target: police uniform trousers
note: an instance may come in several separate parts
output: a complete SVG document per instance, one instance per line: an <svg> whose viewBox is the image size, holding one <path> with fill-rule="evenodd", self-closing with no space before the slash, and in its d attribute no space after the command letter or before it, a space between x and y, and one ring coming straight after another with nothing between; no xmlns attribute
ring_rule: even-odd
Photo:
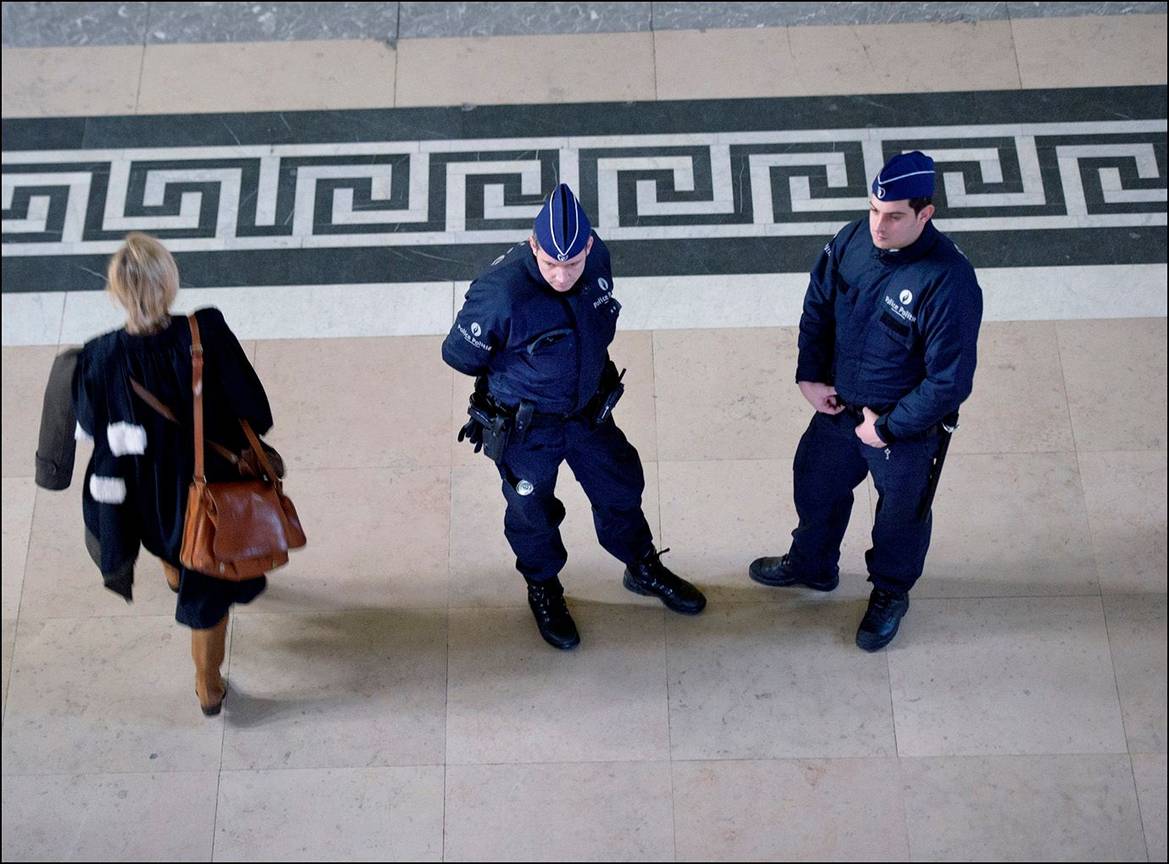
<svg viewBox="0 0 1169 864"><path fill-rule="evenodd" d="M799 521L788 556L793 571L814 578L838 572L841 545L849 520L854 500L853 491L871 472L878 495L871 547L866 553L869 581L881 589L908 592L921 575L931 536L932 512L919 513L927 487L930 466L941 439L937 434L894 443L881 449L865 445L854 433L859 420L850 410L834 415L816 412L801 439L794 460L794 498Z"/></svg>
<svg viewBox="0 0 1169 864"><path fill-rule="evenodd" d="M637 561L652 548L652 534L641 507L645 479L639 455L610 417L599 426L582 419L537 420L522 441L509 443L499 468L507 506L504 523L505 535L517 559L516 566L528 581L539 582L556 577L568 559L559 528L566 511L554 494L559 464L566 460L591 503L596 533L603 548L626 565Z"/></svg>

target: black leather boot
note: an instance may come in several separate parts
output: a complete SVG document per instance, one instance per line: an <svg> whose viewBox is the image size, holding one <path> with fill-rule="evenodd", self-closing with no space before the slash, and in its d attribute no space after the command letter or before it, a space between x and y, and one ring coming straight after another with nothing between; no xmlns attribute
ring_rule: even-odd
<svg viewBox="0 0 1169 864"><path fill-rule="evenodd" d="M698 588L674 574L661 563L660 556L670 550L664 549L658 552L652 548L643 558L634 564L627 567L624 573L623 584L628 590L641 595L658 597L668 609L682 614L695 615L701 612L706 604L706 598Z"/></svg>
<svg viewBox="0 0 1169 864"><path fill-rule="evenodd" d="M552 646L562 650L572 649L580 643L580 636L565 603L563 587L557 577L543 582L528 582L528 602L535 618L540 635Z"/></svg>
<svg viewBox="0 0 1169 864"><path fill-rule="evenodd" d="M781 557L767 557L759 558L752 562L749 568L749 577L755 582L772 587L784 587L799 585L819 591L829 592L835 589L839 583L839 573L823 574L812 577L796 572L791 566L788 554Z"/></svg>
<svg viewBox="0 0 1169 864"><path fill-rule="evenodd" d="M909 601L907 593L890 591L875 587L871 593L867 611L857 631L856 640L858 647L869 652L880 650L892 641L898 630L900 621L909 609Z"/></svg>

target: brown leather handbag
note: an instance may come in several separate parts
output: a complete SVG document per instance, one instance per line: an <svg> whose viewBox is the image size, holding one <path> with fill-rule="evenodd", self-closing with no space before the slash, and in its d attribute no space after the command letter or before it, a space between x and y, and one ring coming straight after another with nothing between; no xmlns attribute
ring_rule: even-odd
<svg viewBox="0 0 1169 864"><path fill-rule="evenodd" d="M246 420L239 421L263 472L261 479L208 483L205 475L203 421L203 348L194 314L188 316L192 336L192 380L194 404L194 477L189 489L180 560L185 567L214 577L235 581L256 577L288 563L288 550L305 546L306 539L293 503L283 492L282 483L258 438Z"/></svg>

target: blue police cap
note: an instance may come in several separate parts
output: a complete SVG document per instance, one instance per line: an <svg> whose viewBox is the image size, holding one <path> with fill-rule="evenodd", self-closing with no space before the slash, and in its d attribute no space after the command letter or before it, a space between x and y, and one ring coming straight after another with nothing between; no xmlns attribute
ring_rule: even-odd
<svg viewBox="0 0 1169 864"><path fill-rule="evenodd" d="M893 156L885 165L874 179L870 189L879 200L892 201L932 197L935 186L935 168L933 159L918 150Z"/></svg>
<svg viewBox="0 0 1169 864"><path fill-rule="evenodd" d="M566 261L578 255L585 250L591 231L591 226L586 214L568 185L561 183L550 194L535 221L533 231L539 245L546 254L559 261Z"/></svg>

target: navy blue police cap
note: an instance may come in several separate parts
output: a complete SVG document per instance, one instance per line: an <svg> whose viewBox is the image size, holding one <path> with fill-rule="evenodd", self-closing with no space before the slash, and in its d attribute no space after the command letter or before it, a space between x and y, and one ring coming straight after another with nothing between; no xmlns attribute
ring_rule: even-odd
<svg viewBox="0 0 1169 864"><path fill-rule="evenodd" d="M879 199L885 201L894 201L932 197L935 186L935 167L933 159L918 150L893 156L885 165L873 180L871 188L873 194Z"/></svg>
<svg viewBox="0 0 1169 864"><path fill-rule="evenodd" d="M587 216L568 185L561 182L549 195L535 221L533 231L539 246L549 256L559 261L566 261L578 255L584 251L591 233L591 226Z"/></svg>

